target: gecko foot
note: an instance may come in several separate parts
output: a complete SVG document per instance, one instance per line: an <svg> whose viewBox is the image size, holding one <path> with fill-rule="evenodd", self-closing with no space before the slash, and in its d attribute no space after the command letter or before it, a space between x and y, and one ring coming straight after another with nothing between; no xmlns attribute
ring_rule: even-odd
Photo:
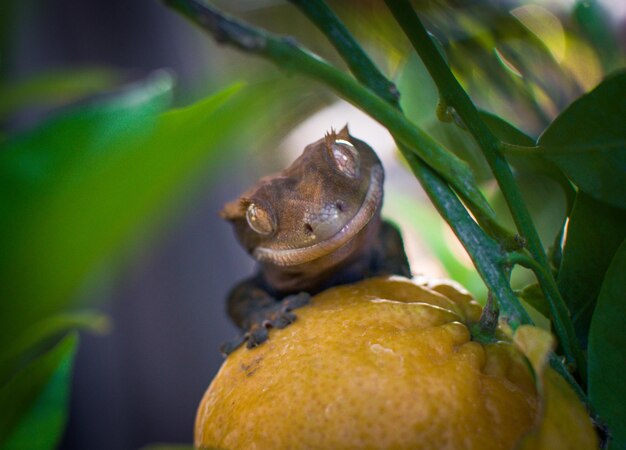
<svg viewBox="0 0 626 450"><path fill-rule="evenodd" d="M301 292L301 293L288 296L272 305L265 307L254 313L250 320L250 324L245 332L236 338L223 344L220 350L226 357L245 342L247 348L253 348L261 344L267 340L269 335L269 328L283 329L295 321L297 317L292 311L309 303L311 297L309 293Z"/></svg>

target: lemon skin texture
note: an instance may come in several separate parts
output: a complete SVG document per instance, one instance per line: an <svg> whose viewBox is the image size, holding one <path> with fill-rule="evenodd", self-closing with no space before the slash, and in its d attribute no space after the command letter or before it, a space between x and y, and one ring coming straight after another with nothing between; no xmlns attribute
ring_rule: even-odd
<svg viewBox="0 0 626 450"><path fill-rule="evenodd" d="M477 322L482 309L470 296L449 284L433 282L426 284L399 277L378 277L350 285L335 287L315 296L310 304L295 311L299 319L285 329L271 330L269 340L255 349L239 348L228 357L206 392L198 409L195 427L195 446L204 449L290 449L299 448L322 449L512 449L520 437L530 431L537 416L537 394L530 370L518 351L508 342L482 344L471 340L468 324Z"/></svg>

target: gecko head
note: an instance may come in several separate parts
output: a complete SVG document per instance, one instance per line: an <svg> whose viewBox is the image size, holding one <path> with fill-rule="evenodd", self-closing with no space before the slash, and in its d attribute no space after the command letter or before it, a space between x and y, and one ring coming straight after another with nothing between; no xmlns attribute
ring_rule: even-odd
<svg viewBox="0 0 626 450"><path fill-rule="evenodd" d="M338 250L350 241L379 213L382 202L384 172L380 161L371 147L350 135L347 126L338 132L332 131L323 138L306 146L302 155L287 168L279 173L262 178L237 199L226 204L220 215L233 224L237 238L248 252L260 262L280 266L293 266L310 262Z"/></svg>

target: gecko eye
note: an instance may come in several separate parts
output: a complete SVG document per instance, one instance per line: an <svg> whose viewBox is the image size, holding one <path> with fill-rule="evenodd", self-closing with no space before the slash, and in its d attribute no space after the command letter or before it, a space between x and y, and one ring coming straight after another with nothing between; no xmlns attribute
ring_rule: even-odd
<svg viewBox="0 0 626 450"><path fill-rule="evenodd" d="M359 175L359 154L353 145L349 142L345 140L336 140L332 145L332 155L337 168L345 175L351 178L357 178Z"/></svg>
<svg viewBox="0 0 626 450"><path fill-rule="evenodd" d="M271 212L254 203L250 203L246 212L246 219L249 226L257 233L266 236L273 234L276 227L275 220Z"/></svg>

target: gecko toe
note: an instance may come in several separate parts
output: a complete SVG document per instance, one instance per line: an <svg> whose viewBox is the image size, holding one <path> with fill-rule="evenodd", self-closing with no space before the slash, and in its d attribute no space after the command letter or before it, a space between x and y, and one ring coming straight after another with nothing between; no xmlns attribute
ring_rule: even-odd
<svg viewBox="0 0 626 450"><path fill-rule="evenodd" d="M272 320L271 325L277 329L281 329L286 327L295 321L297 317L295 314L288 311L285 311Z"/></svg>
<svg viewBox="0 0 626 450"><path fill-rule="evenodd" d="M300 293L288 296L283 299L281 303L282 303L284 311L291 311L306 305L310 303L311 295L305 292L300 292Z"/></svg>
<svg viewBox="0 0 626 450"><path fill-rule="evenodd" d="M247 348L253 348L258 346L269 339L269 328L283 329L293 323L297 318L296 314L291 311L310 303L311 296L308 293L302 292L297 294L291 295L286 297L282 300L266 306L255 312L254 316L249 321L244 332L238 337L225 343L220 347L220 351L227 356L239 347L245 342Z"/></svg>
<svg viewBox="0 0 626 450"><path fill-rule="evenodd" d="M263 325L253 327L247 334L246 332L247 338L247 345L246 343L247 348L252 348L256 347L261 344L267 340L269 335L268 330L266 323L261 324Z"/></svg>
<svg viewBox="0 0 626 450"><path fill-rule="evenodd" d="M220 351L224 356L228 356L245 342L246 338L245 334L241 333L238 337L224 343L220 347Z"/></svg>

